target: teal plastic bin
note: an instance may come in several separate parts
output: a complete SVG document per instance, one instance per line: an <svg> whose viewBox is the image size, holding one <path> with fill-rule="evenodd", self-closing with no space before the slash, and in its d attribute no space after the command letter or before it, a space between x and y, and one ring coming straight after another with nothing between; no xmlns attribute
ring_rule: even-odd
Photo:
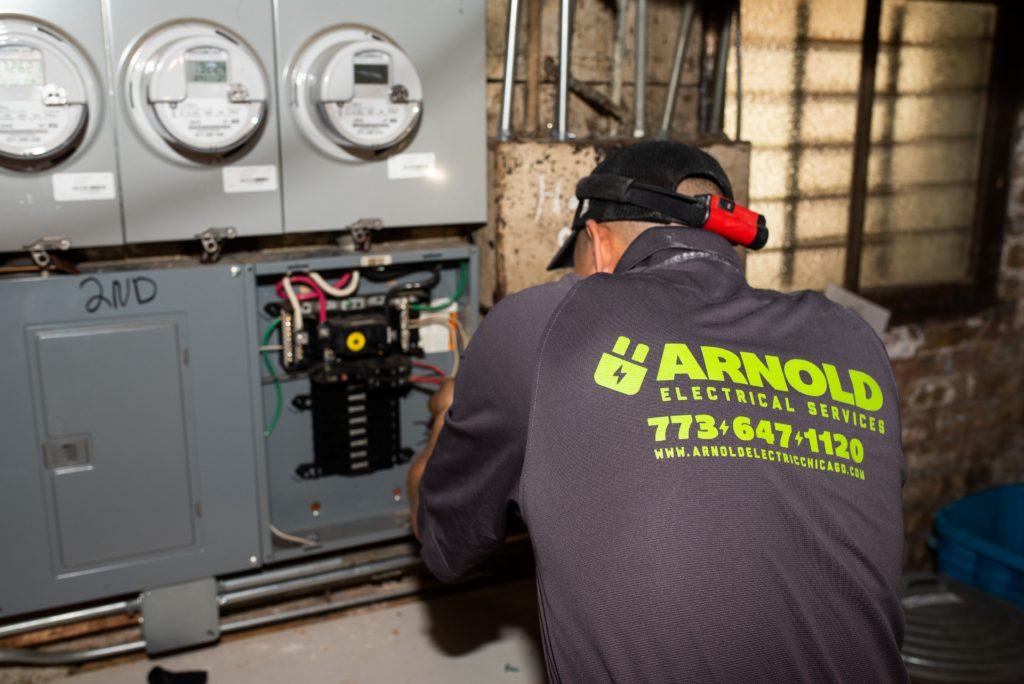
<svg viewBox="0 0 1024 684"><path fill-rule="evenodd" d="M935 529L935 548L940 572L952 578L980 588L1024 608L1024 483L988 489L963 498L941 509L936 516Z"/></svg>

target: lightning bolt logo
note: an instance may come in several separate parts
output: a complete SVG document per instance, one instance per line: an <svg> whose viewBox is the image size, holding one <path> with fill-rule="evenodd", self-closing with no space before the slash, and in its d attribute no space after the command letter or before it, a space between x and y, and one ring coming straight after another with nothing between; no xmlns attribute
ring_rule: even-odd
<svg viewBox="0 0 1024 684"><path fill-rule="evenodd" d="M799 432L797 432L795 436L795 440L798 446L802 444L803 438L803 433Z"/></svg>
<svg viewBox="0 0 1024 684"><path fill-rule="evenodd" d="M719 425L719 429L722 435L724 435L728 433L729 426L725 420L722 420L721 424Z"/></svg>
<svg viewBox="0 0 1024 684"><path fill-rule="evenodd" d="M613 374L616 379L616 384L621 384L626 376L624 365L620 365Z"/></svg>
<svg viewBox="0 0 1024 684"><path fill-rule="evenodd" d="M628 337L620 336L616 341L612 351L603 353L594 374L594 380L598 385L629 396L636 395L640 390L643 381L648 369L643 365L646 361L649 350L649 346L637 343L631 355L629 349L632 343Z"/></svg>

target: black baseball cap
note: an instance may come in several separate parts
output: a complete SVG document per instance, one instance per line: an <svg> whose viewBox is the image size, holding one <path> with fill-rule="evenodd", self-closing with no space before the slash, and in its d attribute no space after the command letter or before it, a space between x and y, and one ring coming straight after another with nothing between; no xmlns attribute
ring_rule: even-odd
<svg viewBox="0 0 1024 684"><path fill-rule="evenodd" d="M592 173L613 176L621 176L674 192L679 183L690 178L705 178L717 184L728 199L733 199L732 187L727 175L718 162L705 152L693 146L673 141L654 140L636 143L614 152L596 166ZM578 183L576 195L579 202L569 236L549 264L548 270L573 266L574 245L580 231L589 219L601 222L624 220L678 225L679 220L640 205L606 200L590 199L581 195L581 188Z"/></svg>

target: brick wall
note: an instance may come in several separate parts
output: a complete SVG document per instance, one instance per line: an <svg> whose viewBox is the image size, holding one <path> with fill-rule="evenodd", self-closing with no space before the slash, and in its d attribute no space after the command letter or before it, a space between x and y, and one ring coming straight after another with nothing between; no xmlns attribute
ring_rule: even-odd
<svg viewBox="0 0 1024 684"><path fill-rule="evenodd" d="M1024 109L1019 114L1011 175L999 288L999 304L991 310L972 317L900 327L890 330L885 339L901 394L904 444L908 476L904 494L907 537L906 562L908 570L929 569L933 561L926 545L935 512L945 504L974 491L1001 483L1024 482Z"/></svg>

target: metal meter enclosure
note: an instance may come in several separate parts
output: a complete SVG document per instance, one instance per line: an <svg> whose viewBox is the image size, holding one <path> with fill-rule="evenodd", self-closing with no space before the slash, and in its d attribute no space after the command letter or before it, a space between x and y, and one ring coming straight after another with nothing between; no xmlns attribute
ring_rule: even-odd
<svg viewBox="0 0 1024 684"><path fill-rule="evenodd" d="M7 3L0 15L0 209L4 218L0 234L0 251L17 251L42 238L66 238L72 246L110 245L122 240L117 192L112 119L107 93L109 89L100 0L73 3L17 1Z"/></svg>
<svg viewBox="0 0 1024 684"><path fill-rule="evenodd" d="M284 210L286 232L341 229L364 219L379 219L385 227L482 223L486 220L486 130L484 52L484 0L438 0L428 3L398 0L381 0L371 3L348 0L291 0L275 4L278 31L277 54L281 120L282 170L288 181Z"/></svg>
<svg viewBox="0 0 1024 684"><path fill-rule="evenodd" d="M238 236L280 233L281 219L275 108L269 75L274 69L273 17L269 3L189 0L163 4L110 0L111 46L117 62L116 93L122 115L118 118L119 158L122 174L125 235L127 243L192 239L210 229L233 229Z"/></svg>

